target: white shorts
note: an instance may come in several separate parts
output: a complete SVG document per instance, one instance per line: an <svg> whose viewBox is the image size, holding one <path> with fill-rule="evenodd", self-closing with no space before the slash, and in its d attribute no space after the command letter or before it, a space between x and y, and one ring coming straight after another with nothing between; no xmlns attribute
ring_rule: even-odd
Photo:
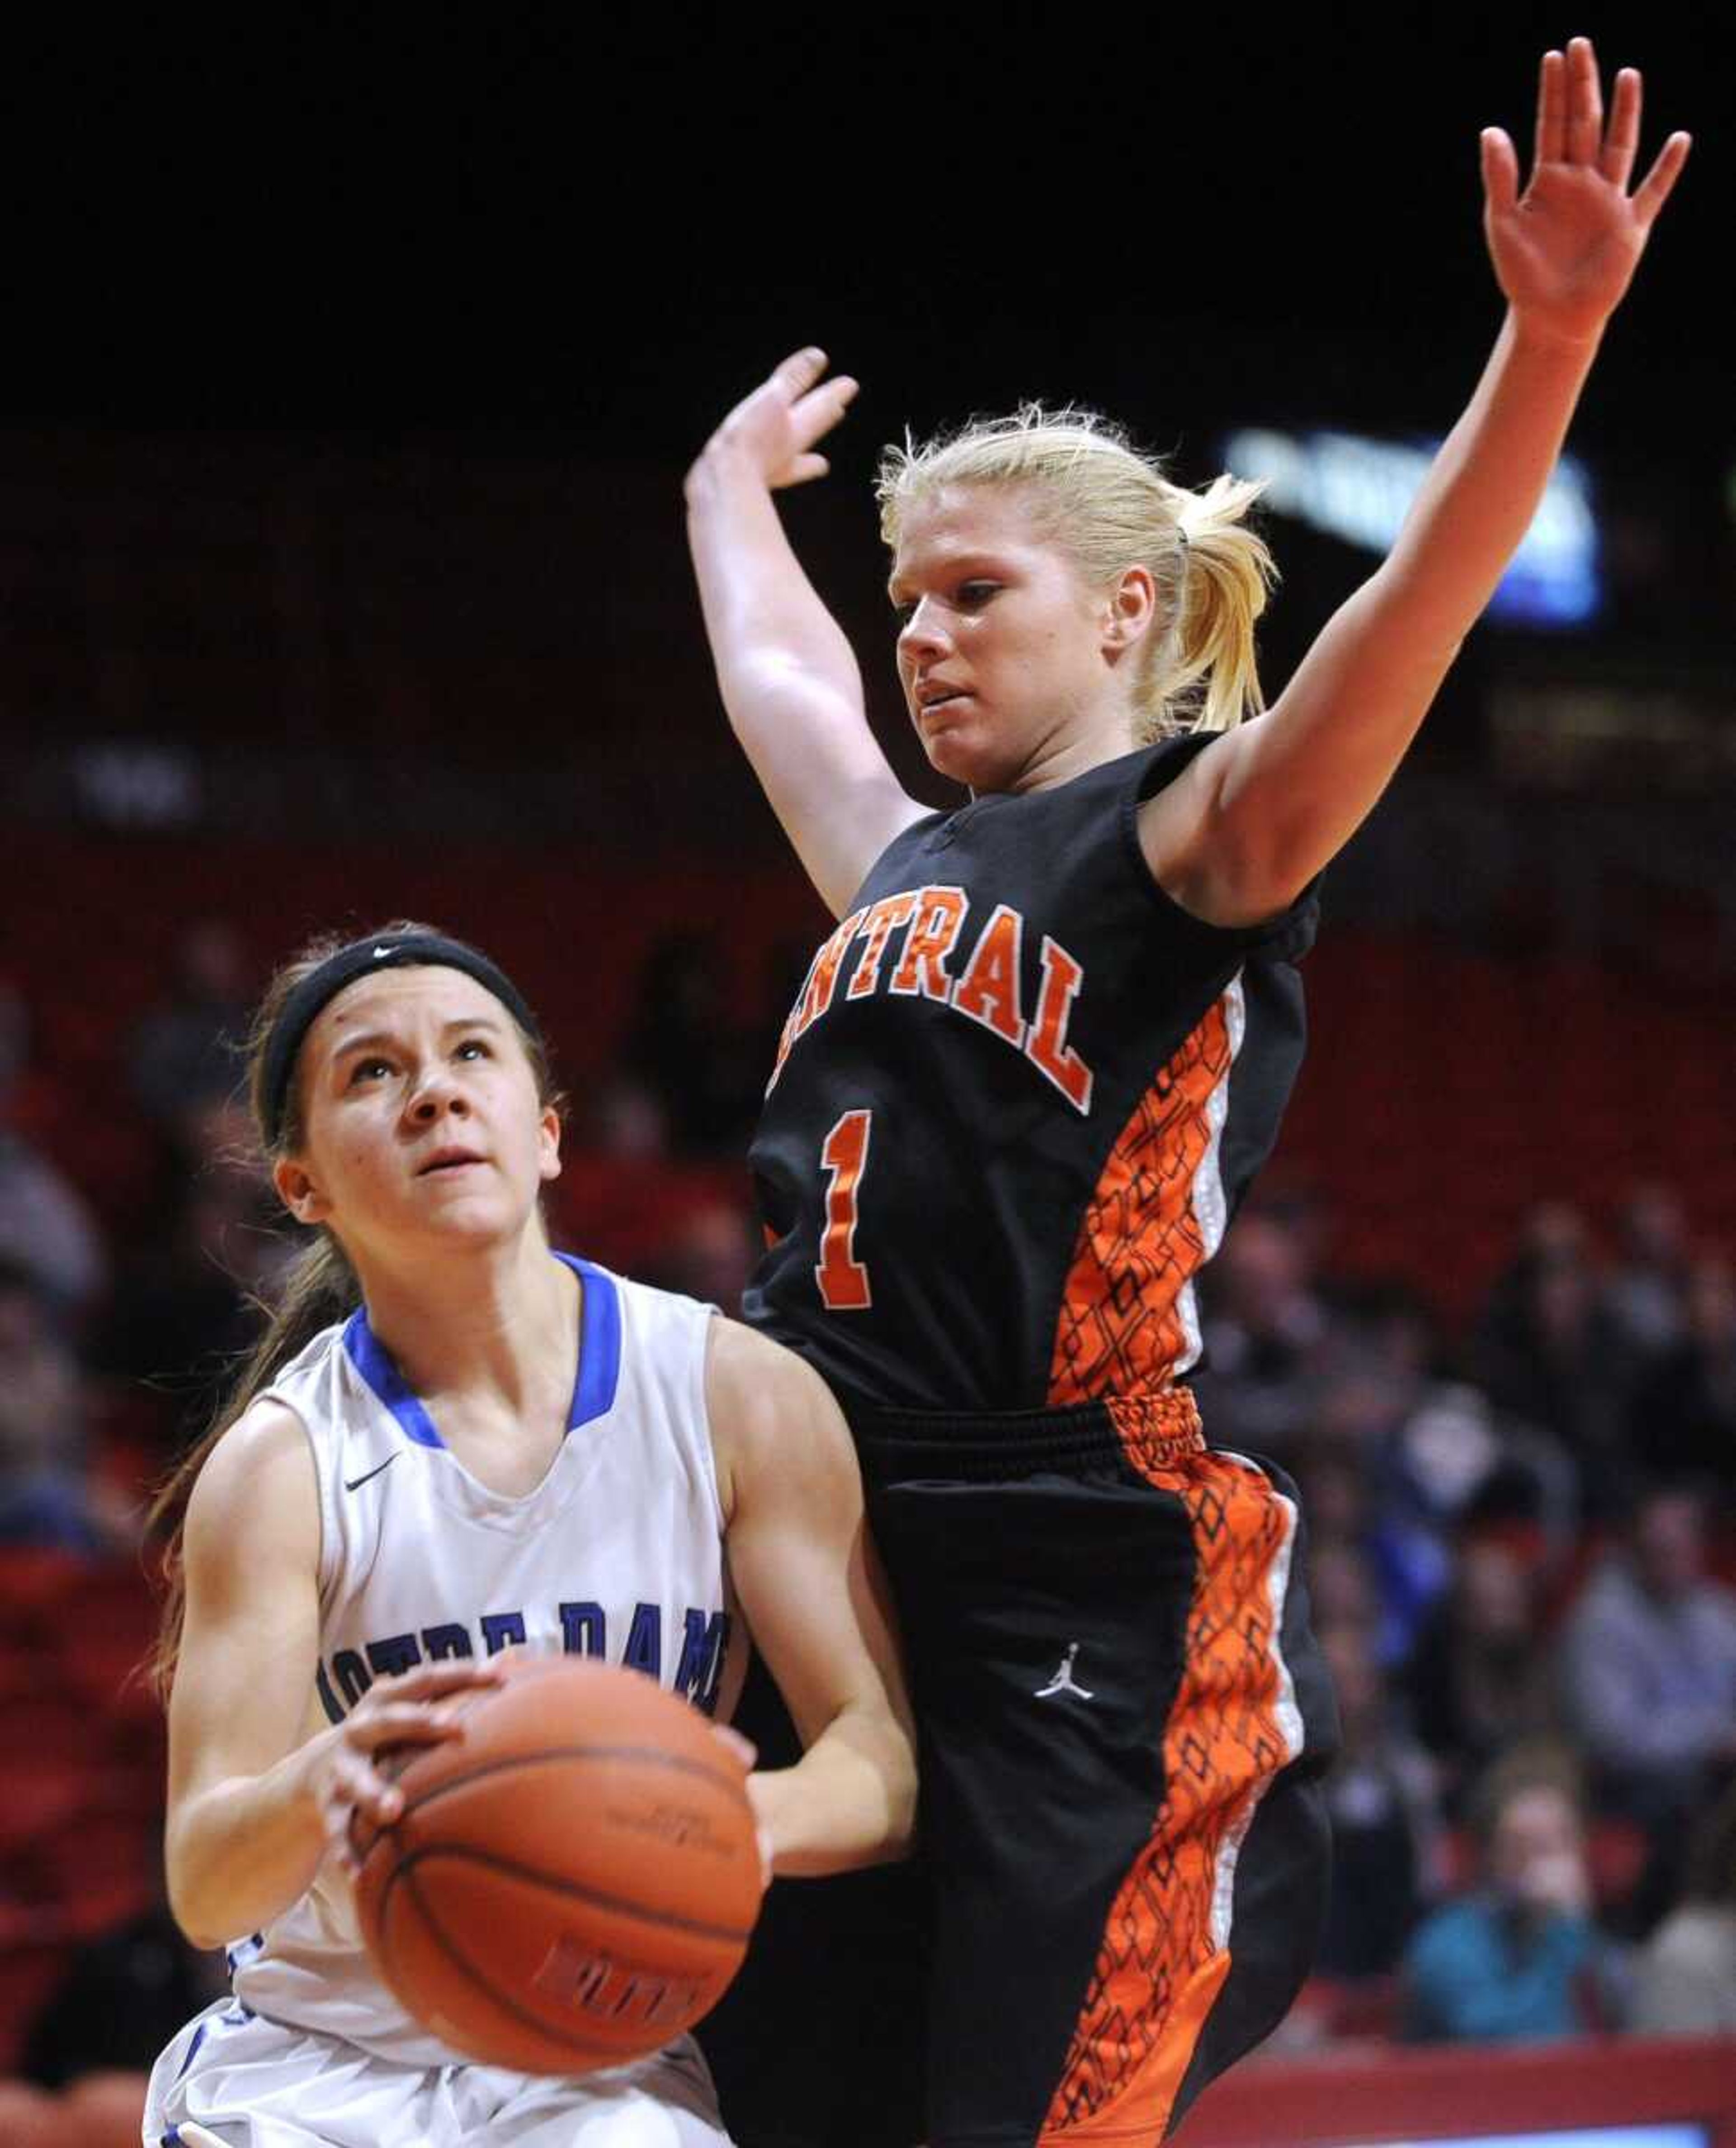
<svg viewBox="0 0 1736 2148"><path fill-rule="evenodd" d="M191 2021L157 2060L147 2092L143 2136L145 2148L182 2148L176 2128L192 2120L228 2148L460 2148L471 2142L500 2148L729 2148L709 2071L692 2038L685 2037L642 2062L581 2077L533 2075L466 2063L425 2069L389 2062L338 2038L276 2024L226 1999Z"/></svg>

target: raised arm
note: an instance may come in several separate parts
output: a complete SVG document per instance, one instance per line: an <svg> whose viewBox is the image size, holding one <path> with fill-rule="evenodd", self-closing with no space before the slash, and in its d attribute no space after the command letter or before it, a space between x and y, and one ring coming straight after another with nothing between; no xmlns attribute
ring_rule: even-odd
<svg viewBox="0 0 1736 2148"><path fill-rule="evenodd" d="M842 1416L818 1376L792 1353L734 1322L714 1322L706 1391L726 1521L729 1565L740 1603L803 1741L804 1755L794 1768L754 1774L749 1783L775 1873L818 1876L903 1855L914 1825L916 1779L913 1735L884 1583L866 1531L860 1473Z"/></svg>
<svg viewBox="0 0 1736 2148"><path fill-rule="evenodd" d="M794 354L725 419L690 470L685 485L690 542L724 706L770 800L814 884L835 915L840 916L875 857L921 810L900 786L867 725L860 672L850 646L806 577L787 540L771 493L824 474L828 465L814 444L838 423L856 389L847 375L824 380L825 354L811 348Z"/></svg>
<svg viewBox="0 0 1736 2148"><path fill-rule="evenodd" d="M1390 556L1331 620L1268 715L1212 743L1141 813L1141 842L1157 881L1195 914L1226 925L1252 922L1282 910L1342 846L1377 801L1415 733L1464 636L1485 605L1536 512L1608 319L1622 298L1689 149L1688 135L1672 134L1638 191L1628 193L1638 144L1642 83L1635 69L1620 71L1606 125L1595 54L1585 38L1543 60L1533 170L1523 195L1513 142L1495 128L1482 136L1486 236L1508 313L1484 374L1412 505Z"/></svg>
<svg viewBox="0 0 1736 2148"><path fill-rule="evenodd" d="M165 1851L169 1900L176 1918L194 1945L213 1947L259 1929L288 1909L311 1884L328 1853L345 1855L349 1816L358 1809L378 1825L394 1818L399 1794L372 1766L372 1754L389 1744L462 1736L461 1724L439 1707L447 1695L495 1681L487 1666L461 1663L421 1666L402 1677L377 1681L341 1725L309 1732L319 1633L316 1573L320 1530L312 1462L300 1423L281 1405L264 1402L253 1407L214 1447L193 1491L184 1537L186 1618L170 1709L169 1791Z"/></svg>

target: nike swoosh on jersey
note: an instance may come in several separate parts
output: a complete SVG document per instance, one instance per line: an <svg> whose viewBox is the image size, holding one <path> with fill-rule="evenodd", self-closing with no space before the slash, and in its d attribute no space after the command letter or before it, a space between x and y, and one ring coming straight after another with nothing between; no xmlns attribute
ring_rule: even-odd
<svg viewBox="0 0 1736 2148"><path fill-rule="evenodd" d="M394 1453L372 1469L354 1478L345 1480L344 1486L345 1492L352 1492L379 1474L398 1458L397 1453Z"/></svg>

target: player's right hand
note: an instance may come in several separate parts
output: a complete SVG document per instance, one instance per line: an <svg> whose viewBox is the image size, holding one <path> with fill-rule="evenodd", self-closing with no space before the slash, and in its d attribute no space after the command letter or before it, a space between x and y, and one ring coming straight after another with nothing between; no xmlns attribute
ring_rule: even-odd
<svg viewBox="0 0 1736 2148"><path fill-rule="evenodd" d="M427 1746L462 1740L464 1734L463 1696L499 1685L501 1674L495 1665L471 1659L421 1664L402 1674L377 1679L342 1722L318 1734L302 1749L306 1767L304 1788L317 1808L329 1846L345 1869L355 1869L354 1829L368 1834L393 1823L403 1809L402 1793L380 1757L391 1748Z"/></svg>
<svg viewBox="0 0 1736 2148"><path fill-rule="evenodd" d="M760 387L735 408L715 433L695 468L720 458L746 461L768 488L774 489L796 485L826 474L830 466L825 456L813 451L815 444L836 426L857 392L858 383L847 374L825 379L828 361L825 351L810 346L787 357Z"/></svg>

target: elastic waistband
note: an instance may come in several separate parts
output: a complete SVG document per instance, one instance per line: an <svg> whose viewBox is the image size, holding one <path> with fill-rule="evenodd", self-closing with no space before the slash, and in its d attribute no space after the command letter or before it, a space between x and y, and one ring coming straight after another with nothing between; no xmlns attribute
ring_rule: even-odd
<svg viewBox="0 0 1736 2148"><path fill-rule="evenodd" d="M991 1479L1110 1463L1126 1463L1146 1477L1206 1450L1199 1413L1191 1389L1174 1387L1148 1394L1113 1397L1075 1407L1016 1413L923 1412L845 1404L866 1474L880 1482L907 1476Z"/></svg>

